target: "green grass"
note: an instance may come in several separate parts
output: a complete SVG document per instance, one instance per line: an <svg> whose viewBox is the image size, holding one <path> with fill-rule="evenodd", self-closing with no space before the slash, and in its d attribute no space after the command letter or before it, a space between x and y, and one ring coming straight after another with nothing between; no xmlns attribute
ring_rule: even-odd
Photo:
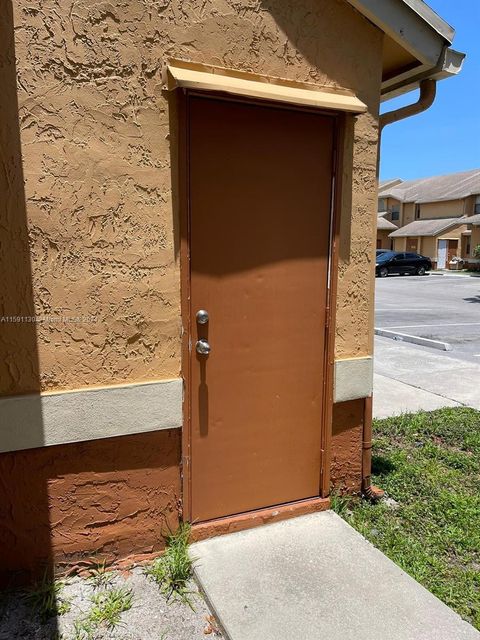
<svg viewBox="0 0 480 640"><path fill-rule="evenodd" d="M190 533L190 526L186 523L182 523L176 532L167 537L167 543L165 552L150 565L146 568L145 573L158 584L162 593L168 601L172 599L180 600L193 608L190 596L193 594L188 588L188 584L192 575L193 563L188 553L188 541Z"/></svg>
<svg viewBox="0 0 480 640"><path fill-rule="evenodd" d="M118 626L121 622L121 614L131 609L133 602L133 595L132 590L125 587L108 589L95 594L91 597L92 607L85 617L75 622L74 626L75 634L74 636L75 640L92 640L98 636L104 629L111 630Z"/></svg>
<svg viewBox="0 0 480 640"><path fill-rule="evenodd" d="M480 412L466 408L452 408L426 413L411 414L374 422L373 472L372 481L386 491L388 496L399 504L390 506L383 501L373 505L356 497L334 496L331 506L348 522L408 573L480 630Z"/></svg>
<svg viewBox="0 0 480 640"><path fill-rule="evenodd" d="M131 609L133 600L133 594L130 589L123 587L121 588L115 588L96 594L92 598L92 608L89 614L89 619L94 625L98 626L103 625L110 629L118 626L121 620L121 614L127 610Z"/></svg>
<svg viewBox="0 0 480 640"><path fill-rule="evenodd" d="M61 595L65 583L61 581L52 579L46 571L41 581L25 593L24 597L28 604L39 617L42 622L46 622L50 618L54 616L59 616L69 612L71 608L71 601Z"/></svg>

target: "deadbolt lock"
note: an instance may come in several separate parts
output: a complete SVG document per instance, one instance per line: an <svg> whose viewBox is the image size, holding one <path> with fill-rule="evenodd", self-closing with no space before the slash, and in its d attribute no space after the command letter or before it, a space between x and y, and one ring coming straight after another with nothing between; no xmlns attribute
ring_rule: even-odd
<svg viewBox="0 0 480 640"><path fill-rule="evenodd" d="M209 320L209 315L207 311L202 309L196 312L196 320L198 324L207 324Z"/></svg>

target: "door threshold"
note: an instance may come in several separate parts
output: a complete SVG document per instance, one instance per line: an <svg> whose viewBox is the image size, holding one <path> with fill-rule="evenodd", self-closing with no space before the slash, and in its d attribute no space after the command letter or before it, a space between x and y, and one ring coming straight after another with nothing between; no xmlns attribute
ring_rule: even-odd
<svg viewBox="0 0 480 640"><path fill-rule="evenodd" d="M214 537L248 529L308 514L328 510L330 507L330 498L324 498L318 497L295 502L220 518L204 522L196 523L192 523L192 527L190 541L195 542Z"/></svg>

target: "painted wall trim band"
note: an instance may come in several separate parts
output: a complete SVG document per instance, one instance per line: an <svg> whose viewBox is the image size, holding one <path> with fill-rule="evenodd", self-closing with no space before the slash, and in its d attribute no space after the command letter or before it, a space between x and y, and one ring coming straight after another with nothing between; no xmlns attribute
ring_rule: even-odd
<svg viewBox="0 0 480 640"><path fill-rule="evenodd" d="M54 393L11 396L0 398L0 452L4 452L128 435L165 429L181 428L183 423L182 409L183 393L183 382L181 378L153 382ZM371 396L373 387L373 357L363 357L335 361L334 403Z"/></svg>
<svg viewBox="0 0 480 640"><path fill-rule="evenodd" d="M4 452L126 435L182 427L182 410L183 380L179 378L154 382L54 393L13 396L0 398L0 452Z"/></svg>
<svg viewBox="0 0 480 640"><path fill-rule="evenodd" d="M335 361L334 388L334 401L335 403L364 398L371 396L373 392L373 356L344 359Z"/></svg>

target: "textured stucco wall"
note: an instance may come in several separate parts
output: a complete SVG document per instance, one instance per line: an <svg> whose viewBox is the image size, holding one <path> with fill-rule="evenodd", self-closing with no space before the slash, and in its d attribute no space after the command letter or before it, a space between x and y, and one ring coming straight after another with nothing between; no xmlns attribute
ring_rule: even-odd
<svg viewBox="0 0 480 640"><path fill-rule="evenodd" d="M346 357L369 353L373 290L371 274L376 203L375 169L382 34L343 0L322 1L224 0L18 0L1 4L3 77L2 96L11 122L1 132L11 149L10 177L1 184L0 198L7 219L16 221L8 231L6 250L22 268L7 294L4 312L8 315L28 310L55 316L95 316L97 322L41 323L28 329L10 328L1 340L2 393L66 389L178 376L180 367L179 272L175 251L170 169L168 104L161 90L161 64L168 56L293 79L353 89L370 109L358 118L351 136L348 162L353 163L353 194L347 194L342 226L346 238L341 255L336 355ZM13 39L17 61L19 111L16 119L16 105ZM20 143L26 192L22 194ZM353 228L349 229L349 200L352 204ZM29 283L30 264L33 288Z"/></svg>
<svg viewBox="0 0 480 640"><path fill-rule="evenodd" d="M371 354L373 319L373 261L375 241L377 127L383 34L342 0L7 0L0 4L0 143L4 171L0 171L1 261L3 280L2 315L93 316L97 321L24 323L3 326L0 337L0 394L60 390L177 377L180 371L180 333L178 227L171 182L169 108L161 87L161 67L166 58L176 58L353 90L368 107L368 113L351 119L346 135L335 355L345 358ZM0 501L7 524L2 542L2 567L28 570L44 560L73 561L96 554L120 557L160 549L164 518L175 526L179 494L180 430L2 454L0 463L4 481ZM338 455L333 465L352 487L359 481L358 420L348 415L334 435ZM37 429L43 428L39 409Z"/></svg>
<svg viewBox="0 0 480 640"><path fill-rule="evenodd" d="M0 521L0 582L4 584L13 579L24 582L50 565L74 564L79 561L87 561L93 557L112 560L133 555L140 556L161 550L164 546L164 534L177 527L180 509L180 429L43 448L0 455Z"/></svg>

